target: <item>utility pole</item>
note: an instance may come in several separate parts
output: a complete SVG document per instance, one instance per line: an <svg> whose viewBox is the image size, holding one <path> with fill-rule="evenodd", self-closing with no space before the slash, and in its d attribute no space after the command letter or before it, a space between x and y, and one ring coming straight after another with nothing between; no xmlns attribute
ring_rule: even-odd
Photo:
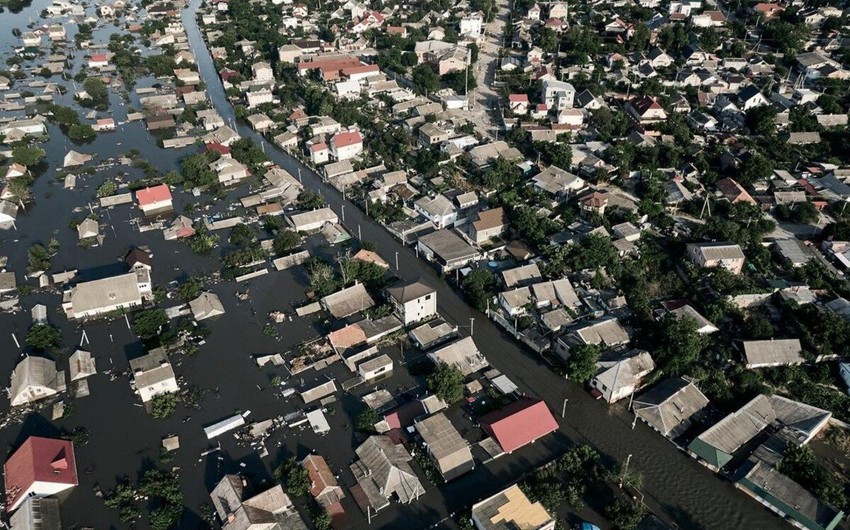
<svg viewBox="0 0 850 530"><path fill-rule="evenodd" d="M341 205L341 217L343 222L345 221L345 204Z"/></svg>
<svg viewBox="0 0 850 530"><path fill-rule="evenodd" d="M302 172L300 167L298 167L298 175L299 183L302 183L303 185L302 176Z"/></svg>
<svg viewBox="0 0 850 530"><path fill-rule="evenodd" d="M568 398L564 398L563 404L562 407L562 419L565 418L565 414L567 402L568 402Z"/></svg>
<svg viewBox="0 0 850 530"><path fill-rule="evenodd" d="M358 239L362 241L361 229L361 225L359 223L358 225Z"/></svg>
<svg viewBox="0 0 850 530"><path fill-rule="evenodd" d="M619 484L619 488L621 489L623 488L623 484L627 473L630 460L632 456L632 454L628 454L621 476Z"/></svg>
<svg viewBox="0 0 850 530"><path fill-rule="evenodd" d="M474 317L470 317L470 337L472 337L474 333Z"/></svg>
<svg viewBox="0 0 850 530"><path fill-rule="evenodd" d="M632 410L634 417L633 422L631 428L634 429L636 425L637 420L637 416L633 408L633 403L634 393L633 391L630 395L629 407L628 405L627 411L628 410Z"/></svg>
<svg viewBox="0 0 850 530"><path fill-rule="evenodd" d="M398 251L395 251L395 266L397 272L399 270L398 259Z"/></svg>

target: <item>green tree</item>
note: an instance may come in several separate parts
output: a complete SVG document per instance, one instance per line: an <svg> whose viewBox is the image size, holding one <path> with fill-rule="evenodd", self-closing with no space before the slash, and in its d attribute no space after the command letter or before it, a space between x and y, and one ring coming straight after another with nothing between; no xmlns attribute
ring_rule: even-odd
<svg viewBox="0 0 850 530"><path fill-rule="evenodd" d="M470 65L467 69L463 70L453 71L445 74L441 77L441 81L448 87L452 89L458 94L464 95L467 94L467 90L472 90L477 87L477 83L474 70Z"/></svg>
<svg viewBox="0 0 850 530"><path fill-rule="evenodd" d="M230 243L239 247L244 247L253 243L256 239L256 234L253 228L245 223L240 223L233 227L228 240Z"/></svg>
<svg viewBox="0 0 850 530"><path fill-rule="evenodd" d="M456 366L448 364L441 363L437 368L427 379L427 388L449 404L455 403L463 397L464 389L463 381L464 377L462 373Z"/></svg>
<svg viewBox="0 0 850 530"><path fill-rule="evenodd" d="M44 150L36 146L18 145L12 149L12 158L13 162L27 166L34 166L41 162L46 154Z"/></svg>
<svg viewBox="0 0 850 530"><path fill-rule="evenodd" d="M51 114L53 120L57 122L58 124L70 127L72 125L79 124L79 115L75 109L69 107L52 104L48 106L48 110Z"/></svg>
<svg viewBox="0 0 850 530"><path fill-rule="evenodd" d="M495 295L496 279L495 274L490 270L483 268L479 268L470 272L463 280L461 285L462 289L469 299L471 304L478 310L482 312L486 311L489 300Z"/></svg>
<svg viewBox="0 0 850 530"><path fill-rule="evenodd" d="M163 309L156 308L141 311L136 314L133 319L132 328L133 332L143 340L149 340L159 335L160 331L168 322L168 317Z"/></svg>
<svg viewBox="0 0 850 530"><path fill-rule="evenodd" d="M32 245L28 251L28 272L31 273L48 270L51 265L50 257L51 259L50 251L42 245L38 243Z"/></svg>
<svg viewBox="0 0 850 530"><path fill-rule="evenodd" d="M565 364L566 373L569 378L582 384L586 383L592 378L596 371L596 364L601 353L600 349L597 345L589 344L583 344L570 347L569 352L569 356Z"/></svg>
<svg viewBox="0 0 850 530"><path fill-rule="evenodd" d="M324 297L336 291L339 287L339 282L332 266L320 259L310 259L305 264L309 279L311 288L318 297Z"/></svg>
<svg viewBox="0 0 850 530"><path fill-rule="evenodd" d="M274 475L286 485L287 492L294 497L303 497L308 494L310 486L310 480L306 468L299 464L295 458L293 457L287 459L279 466L274 470Z"/></svg>
<svg viewBox="0 0 850 530"><path fill-rule="evenodd" d="M430 66L426 64L421 64L413 68L411 75L411 79L414 84L421 93L431 93L437 91L439 88L440 79Z"/></svg>
<svg viewBox="0 0 850 530"><path fill-rule="evenodd" d="M68 131L68 135L70 139L77 140L84 140L93 138L97 135L94 130L90 125L86 124L74 124L69 127Z"/></svg>
<svg viewBox="0 0 850 530"><path fill-rule="evenodd" d="M676 375L684 373L688 367L698 360L706 343L705 336L697 332L698 326L696 320L686 317L679 318L669 312L661 321L656 359L659 365L663 367L664 372L670 375Z"/></svg>
<svg viewBox="0 0 850 530"><path fill-rule="evenodd" d="M176 294L178 299L183 302L186 303L198 297L203 290L204 284L202 279L194 277L191 277L179 285Z"/></svg>
<svg viewBox="0 0 850 530"><path fill-rule="evenodd" d="M60 345L62 340L61 332L56 328L48 324L35 324L28 331L25 341L28 346L38 350L46 350Z"/></svg>
<svg viewBox="0 0 850 530"><path fill-rule="evenodd" d="M375 424L379 422L381 418L379 416L372 408L367 407L355 417L354 426L355 430L365 433L376 433Z"/></svg>
<svg viewBox="0 0 850 530"><path fill-rule="evenodd" d="M89 77L83 82L83 86L88 97L82 100L81 103L85 106L101 109L107 108L109 103L108 91L106 86L98 77Z"/></svg>
<svg viewBox="0 0 850 530"><path fill-rule="evenodd" d="M644 518L645 511L642 505L634 501L620 498L616 500L613 504L608 507L606 511L607 516L617 530L634 530Z"/></svg>
<svg viewBox="0 0 850 530"><path fill-rule="evenodd" d="M814 492L816 496L826 503L837 508L843 508L846 503L846 499L841 487L837 484L834 475L830 472L817 461L813 452L809 446L801 446L788 441L785 447L784 456L779 466L779 471L793 479L807 489Z"/></svg>
<svg viewBox="0 0 850 530"><path fill-rule="evenodd" d="M172 415L176 409L177 403L177 396L172 393L157 394L152 400L152 406L151 413L154 418L166 418Z"/></svg>
<svg viewBox="0 0 850 530"><path fill-rule="evenodd" d="M778 111L771 105L762 105L751 109L746 113L745 124L753 134L769 137L774 137L776 130L776 125L775 121Z"/></svg>
<svg viewBox="0 0 850 530"><path fill-rule="evenodd" d="M297 233L291 230L280 230L275 236L273 242L273 248L276 255L281 256L300 245L301 239Z"/></svg>
<svg viewBox="0 0 850 530"><path fill-rule="evenodd" d="M742 165L741 172L739 178L740 183L746 186L754 184L755 182L768 179L772 174L774 169L774 165L772 161L766 157L760 154L754 154L745 161Z"/></svg>
<svg viewBox="0 0 850 530"><path fill-rule="evenodd" d="M312 210L324 207L327 203L321 195L315 192L308 190L303 190L298 196L298 204L301 209L306 210Z"/></svg>
<svg viewBox="0 0 850 530"><path fill-rule="evenodd" d="M107 197L115 194L118 188L116 183L110 180L106 181L98 187L96 193L97 197Z"/></svg>

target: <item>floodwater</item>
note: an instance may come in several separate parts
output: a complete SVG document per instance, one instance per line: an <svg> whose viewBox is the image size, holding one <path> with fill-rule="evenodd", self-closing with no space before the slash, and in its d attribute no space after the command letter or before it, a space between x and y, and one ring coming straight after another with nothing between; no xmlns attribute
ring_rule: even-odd
<svg viewBox="0 0 850 530"><path fill-rule="evenodd" d="M287 376L281 368L257 368L251 355L287 351L300 341L326 332L318 318L297 319L277 325L282 338L278 342L262 334L268 311L287 310L304 301L305 275L299 268L286 272L275 272L246 284L216 283L209 288L219 295L228 314L207 324L213 333L195 356L178 360L177 374L206 392L200 411L181 408L171 419L153 420L137 404L125 376L112 381L103 371L126 371L129 359L143 352L123 320L85 324L85 330L100 373L90 378L91 396L75 401L73 415L52 423L47 415L33 414L22 424L0 429L0 446L11 450L30 435L54 436L84 424L90 430L90 442L77 450L80 484L62 504L63 526L126 527L94 494L95 486L110 490L124 475L135 479L141 471L155 465L162 436L179 434L181 447L170 465L179 467L186 508L181 528L196 528L200 524L198 509L222 473L243 471L257 484L271 481L270 470L282 457L315 451L325 456L345 486L354 483L348 469L356 443L349 426L358 399L342 394L329 419L333 432L322 438L308 431L281 430L267 442L270 455L265 461L227 435L220 437L221 451L202 458L199 454L215 446L206 439L201 428L237 412L251 411L249 419L268 419L298 409L301 401L294 396L285 401L268 388L273 375ZM440 312L450 321L466 327L474 317L474 339L489 361L529 394L542 398L559 414L566 398L566 412L561 431L513 454L504 456L439 489L426 483L426 494L412 506L393 505L372 519L371 528L414 528L451 527L445 517L506 486L533 467L549 461L573 443L590 443L608 458L623 461L632 454L631 466L644 475L645 501L683 528L760 529L788 527L784 522L683 454L643 424L631 429L632 417L620 407L608 407L590 398L581 388L562 379L469 306L434 271L351 204L346 204L338 192L324 187L315 174L268 143L265 150L280 165L295 175L301 169L305 185L321 191L352 232L360 232L390 264L398 263L398 277L421 280L437 287ZM106 228L104 245L91 249L80 249L67 222L88 212L72 212L92 200L98 184L127 168L113 168L79 179L76 190L64 190L54 173L72 144L52 125L47 170L36 180L34 204L18 220L18 230L0 234L0 254L9 256L9 270L15 270L21 283L26 266L26 250L32 244L56 237L62 246L53 261L52 272L68 268L88 269L116 263L131 245L148 246L154 254L154 286L217 271L217 257L196 257L184 243L163 241L160 231L139 233L130 222L140 214L130 205L95 211ZM0 344L8 353L0 358L0 380L4 385L22 352L14 345L12 332L21 340L30 324L29 310L36 302L48 305L50 322L63 328L65 356L81 338L83 328L67 321L59 308L62 294L41 292L21 298L22 312L0 315ZM94 142L74 148L83 153L97 153L100 161L136 148L163 173L175 167L179 158L197 149L161 150L140 123L122 125L117 132L100 134ZM234 118L192 15L201 1L194 0L182 18L211 100L227 122ZM398 351L389 352L398 367L392 379L381 384L394 393L418 384L398 366L404 360ZM40 0L16 17L11 27L22 27L48 3ZM349 499L345 501L352 528L367 528L367 521ZM4 55L16 41L6 30L10 15L4 12L0 46ZM175 192L175 208L180 211L191 196ZM120 99L113 94L116 121L122 121ZM234 294L248 289L251 300L241 303ZM239 133L260 140L257 135L240 125ZM225 209L230 201L214 202L214 210ZM100 40L112 29L108 27L95 33ZM311 371L302 376L306 382L319 375ZM338 365L330 371L345 379ZM76 51L78 67L83 54ZM2 410L9 406L4 396Z"/></svg>

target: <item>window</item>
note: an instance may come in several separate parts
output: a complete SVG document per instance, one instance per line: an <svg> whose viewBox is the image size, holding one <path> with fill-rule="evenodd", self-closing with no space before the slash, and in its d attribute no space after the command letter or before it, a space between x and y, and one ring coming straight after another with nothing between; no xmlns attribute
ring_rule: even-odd
<svg viewBox="0 0 850 530"><path fill-rule="evenodd" d="M430 294L425 296L425 300L431 300L432 296L432 294L431 296Z"/></svg>

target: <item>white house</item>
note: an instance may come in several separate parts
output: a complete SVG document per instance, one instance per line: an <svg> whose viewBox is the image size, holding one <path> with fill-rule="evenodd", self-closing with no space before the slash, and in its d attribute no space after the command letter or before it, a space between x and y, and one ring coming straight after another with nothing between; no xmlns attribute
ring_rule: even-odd
<svg viewBox="0 0 850 530"><path fill-rule="evenodd" d="M470 14L462 18L460 21L459 35L462 37L467 37L471 39L477 39L482 36L482 30L484 18L483 12L479 12Z"/></svg>
<svg viewBox="0 0 850 530"><path fill-rule="evenodd" d="M255 82L260 84L273 83L274 81L274 74L270 65L266 62L259 62L252 65L252 72Z"/></svg>
<svg viewBox="0 0 850 530"><path fill-rule="evenodd" d="M143 294L140 285L140 280L149 282L149 275L140 274L140 271L133 271L126 274L80 283L64 293L63 300L63 307L68 317L79 320L123 309L127 309L140 306L143 300Z"/></svg>
<svg viewBox="0 0 850 530"><path fill-rule="evenodd" d="M627 358L609 362L601 361L597 363L597 374L591 379L590 386L601 394L602 398L609 403L613 403L630 395L639 388L644 378L655 369L655 364L649 353L645 351L640 352Z"/></svg>
<svg viewBox="0 0 850 530"><path fill-rule="evenodd" d="M396 310L397 314L405 326L437 315L437 295L436 290L421 282L413 282L388 288L387 293Z"/></svg>
<svg viewBox="0 0 850 530"><path fill-rule="evenodd" d="M557 109L572 108L576 92L572 84L556 80L547 80L541 82L541 97L549 109Z"/></svg>
<svg viewBox="0 0 850 530"><path fill-rule="evenodd" d="M432 198L428 197L423 197L417 200L414 204L414 209L427 218L439 229L452 225L457 220L458 212L453 203L447 198L441 194L439 194Z"/></svg>
<svg viewBox="0 0 850 530"><path fill-rule="evenodd" d="M327 163L330 159L330 150L328 146L325 142L319 142L321 143L314 144L310 146L310 159L313 164L318 165Z"/></svg>
<svg viewBox="0 0 850 530"><path fill-rule="evenodd" d="M337 160L347 160L358 156L363 150L363 140L361 134L356 131L351 132L341 132L334 135L330 142L330 154Z"/></svg>
<svg viewBox="0 0 850 530"><path fill-rule="evenodd" d="M163 348L156 348L143 356L130 361L130 365L133 376L133 383L143 403L147 403L158 395L178 392L179 388L175 374Z"/></svg>

